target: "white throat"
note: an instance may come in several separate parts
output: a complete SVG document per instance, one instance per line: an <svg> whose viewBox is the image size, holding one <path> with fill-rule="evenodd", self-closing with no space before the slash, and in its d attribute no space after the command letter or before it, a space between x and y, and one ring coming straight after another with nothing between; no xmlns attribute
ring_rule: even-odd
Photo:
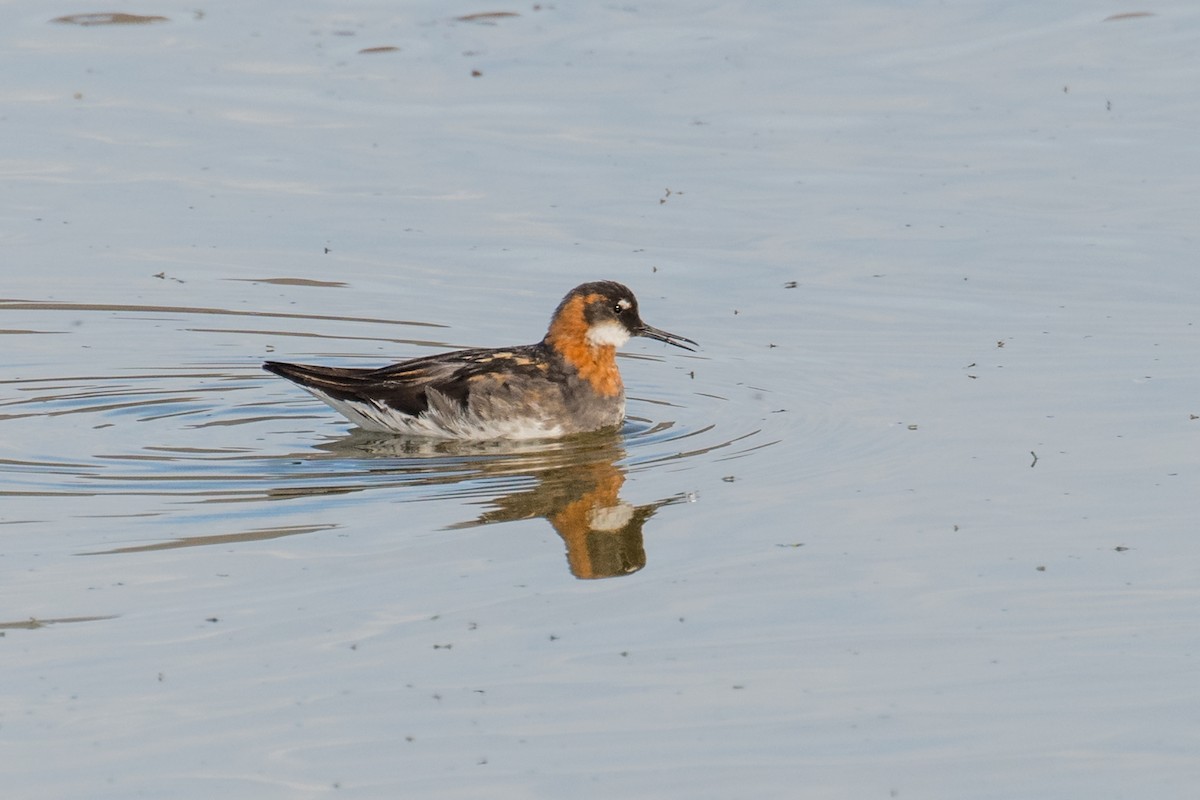
<svg viewBox="0 0 1200 800"><path fill-rule="evenodd" d="M586 337L588 344L594 347L610 346L618 348L624 345L630 338L628 330L619 322L608 320L589 328Z"/></svg>

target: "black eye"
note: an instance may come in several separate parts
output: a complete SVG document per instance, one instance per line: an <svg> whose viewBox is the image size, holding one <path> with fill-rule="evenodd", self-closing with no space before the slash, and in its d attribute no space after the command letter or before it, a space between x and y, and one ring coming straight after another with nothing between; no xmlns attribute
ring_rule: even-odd
<svg viewBox="0 0 1200 800"><path fill-rule="evenodd" d="M628 308L619 302L614 306L614 310L617 315L622 314Z"/></svg>

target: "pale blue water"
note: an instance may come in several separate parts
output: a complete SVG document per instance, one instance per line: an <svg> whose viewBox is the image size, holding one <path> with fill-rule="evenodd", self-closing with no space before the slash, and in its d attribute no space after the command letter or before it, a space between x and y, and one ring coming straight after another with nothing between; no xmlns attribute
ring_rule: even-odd
<svg viewBox="0 0 1200 800"><path fill-rule="evenodd" d="M437 3L127 8L169 17L161 24L86 26L49 22L76 9L12 3L2 34L0 280L0 767L7 797L937 797L1189 797L1197 781L1195 500L1200 483L1194 170L1200 12L1177 1L1132 18L1082 2L988 6L763 3L447 8ZM635 340L622 361L632 417L621 435L519 450L418 448L355 433L333 411L258 368L263 358L370 365L447 348L534 342L566 289L597 277L625 281L638 293L646 321L702 342L697 355ZM455 21L471 11L515 11L519 16Z"/></svg>

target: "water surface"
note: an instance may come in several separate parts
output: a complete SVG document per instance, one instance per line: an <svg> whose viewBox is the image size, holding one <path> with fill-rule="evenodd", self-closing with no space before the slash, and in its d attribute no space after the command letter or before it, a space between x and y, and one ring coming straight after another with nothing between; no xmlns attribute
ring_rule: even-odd
<svg viewBox="0 0 1200 800"><path fill-rule="evenodd" d="M1198 485L1194 149L1197 11L1176 1L1145 10L1026 2L991 8L849 3L831 9L784 3L464 9L368 2L346 7L128 8L151 23L18 2L2 36L4 156L0 158L0 346L0 645L6 689L0 695L6 797L775 797L1188 797L1196 784L1194 504ZM300 390L259 370L264 358L367 366L454 348L536 342L563 292L602 277L630 284L648 322L702 342L694 355L635 339L621 359L631 417L621 432L521 447L455 447L365 435Z"/></svg>

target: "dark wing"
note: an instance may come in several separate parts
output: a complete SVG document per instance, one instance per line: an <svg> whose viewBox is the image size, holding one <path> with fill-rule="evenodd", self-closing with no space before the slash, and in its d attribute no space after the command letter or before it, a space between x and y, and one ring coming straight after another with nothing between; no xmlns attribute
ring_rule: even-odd
<svg viewBox="0 0 1200 800"><path fill-rule="evenodd" d="M545 358L539 344L515 348L467 350L420 358L377 369L359 369L283 363L268 361L263 364L264 369L301 385L339 400L366 401L392 408L415 417L429 408L428 389L434 389L441 396L466 408L471 388L478 383L480 376L527 369Z"/></svg>

